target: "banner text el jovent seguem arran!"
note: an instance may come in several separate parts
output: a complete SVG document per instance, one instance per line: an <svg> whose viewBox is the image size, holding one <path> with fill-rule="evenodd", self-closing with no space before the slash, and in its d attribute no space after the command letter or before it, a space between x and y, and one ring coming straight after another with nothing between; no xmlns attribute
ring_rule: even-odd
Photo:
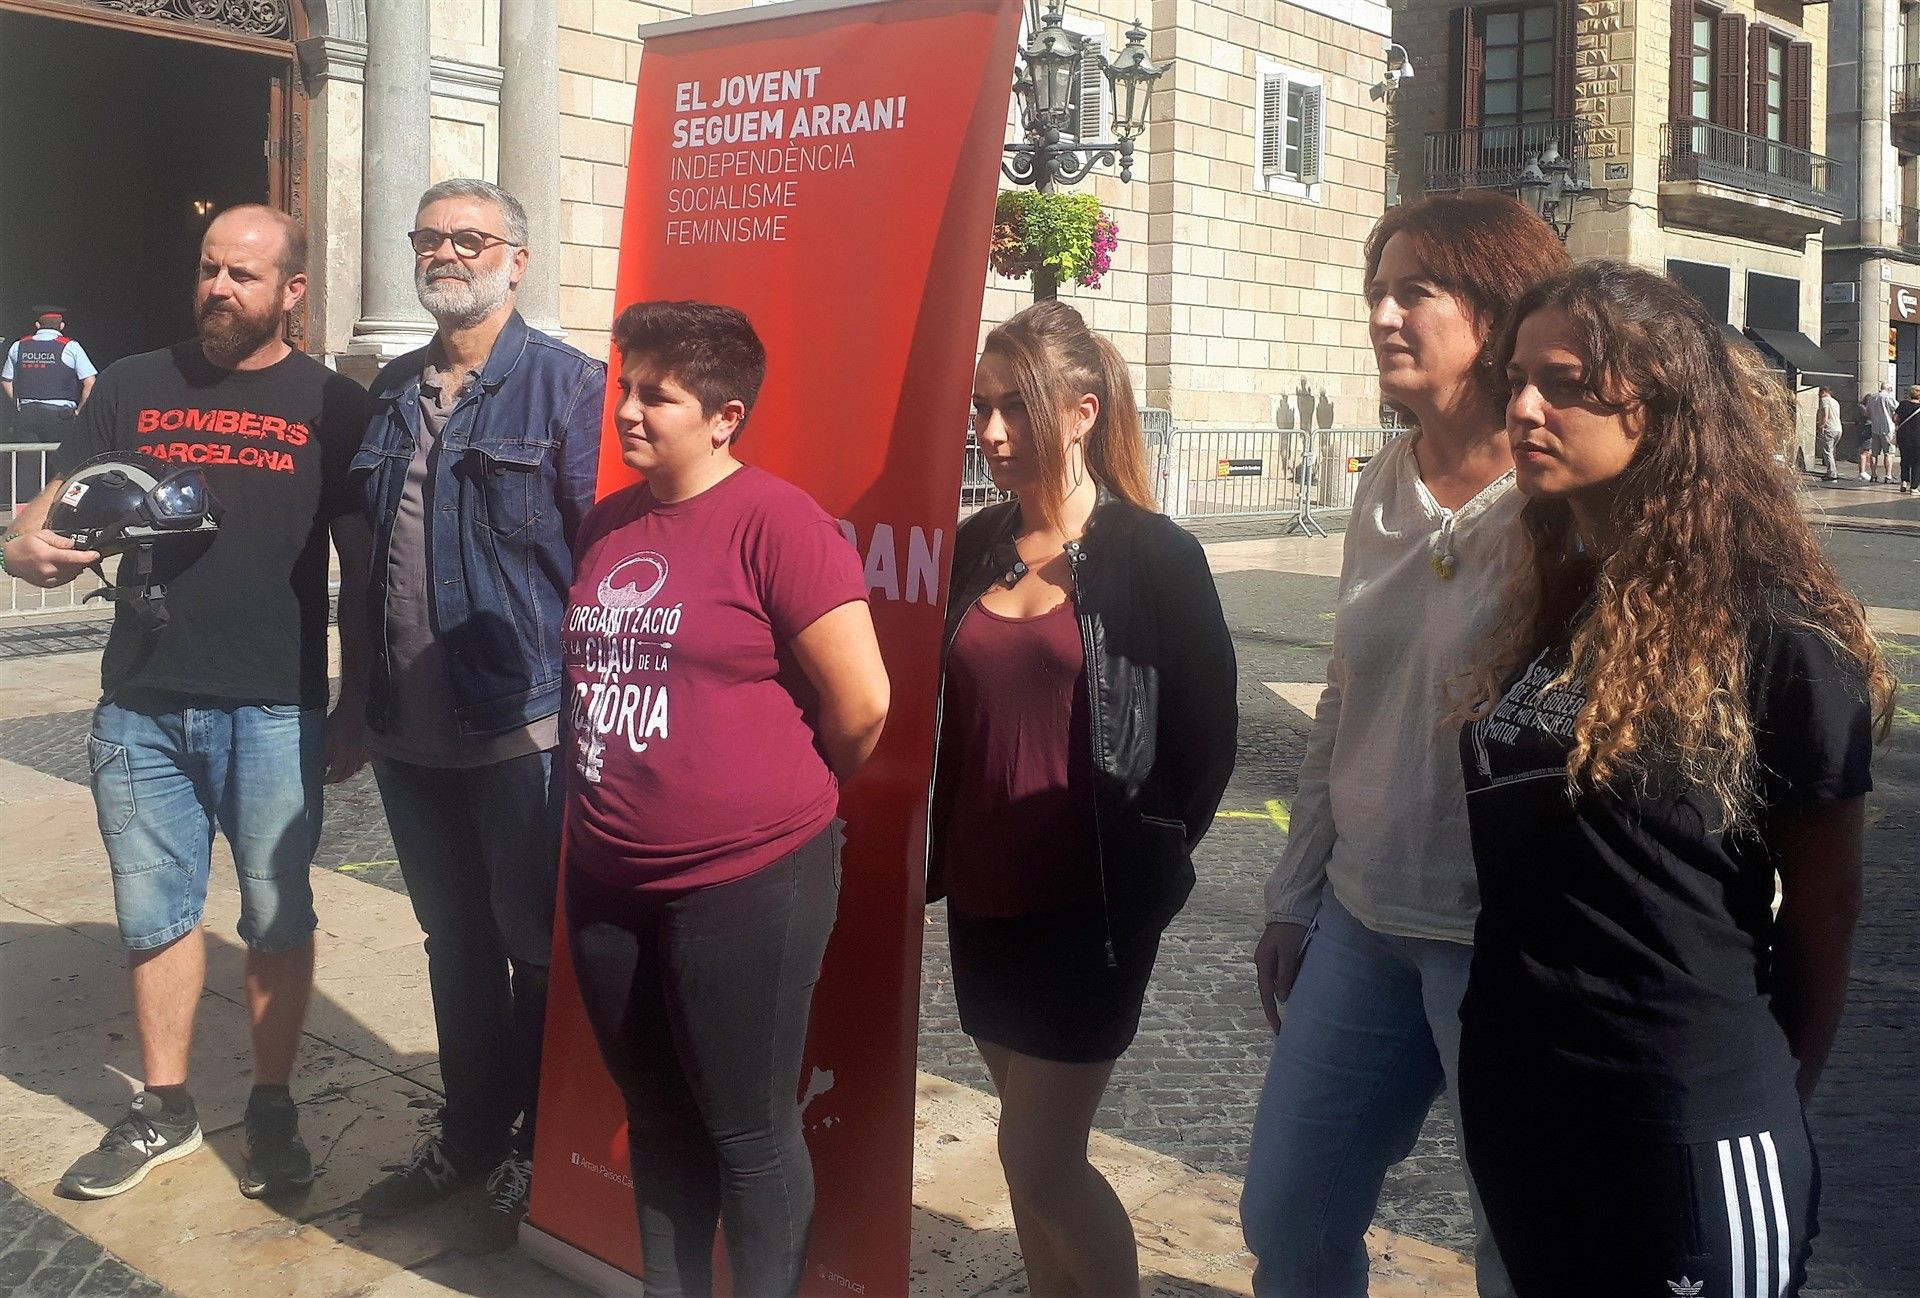
<svg viewBox="0 0 1920 1298"><path fill-rule="evenodd" d="M695 299L734 305L747 313L768 350L767 378L737 454L804 488L837 520L860 554L892 687L891 714L875 757L842 793L847 836L839 916L816 993L802 1084L803 1120L817 1175L817 1203L805 1295L907 1294L925 821L943 613L987 249L1003 140L1020 0L885 0L816 9L801 2L791 14L772 7L644 29L615 309L646 299ZM563 935L556 933L528 1246L563 1268L613 1281L641 1271L621 1103L602 1067L580 1004ZM632 482L609 423L601 460L600 495Z"/></svg>

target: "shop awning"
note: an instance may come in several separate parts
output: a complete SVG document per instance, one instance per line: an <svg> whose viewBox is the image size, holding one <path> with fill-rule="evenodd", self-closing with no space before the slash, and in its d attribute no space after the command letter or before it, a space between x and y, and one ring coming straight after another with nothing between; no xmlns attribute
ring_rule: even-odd
<svg viewBox="0 0 1920 1298"><path fill-rule="evenodd" d="M1854 376L1825 354L1813 341L1797 331L1750 328L1746 330L1747 335L1759 343L1763 351L1779 358L1798 381L1830 382L1851 380Z"/></svg>
<svg viewBox="0 0 1920 1298"><path fill-rule="evenodd" d="M1783 362L1757 345L1754 341L1746 336L1738 327L1726 322L1720 322L1720 328L1730 346L1744 348L1758 356L1767 369L1784 375L1786 371Z"/></svg>

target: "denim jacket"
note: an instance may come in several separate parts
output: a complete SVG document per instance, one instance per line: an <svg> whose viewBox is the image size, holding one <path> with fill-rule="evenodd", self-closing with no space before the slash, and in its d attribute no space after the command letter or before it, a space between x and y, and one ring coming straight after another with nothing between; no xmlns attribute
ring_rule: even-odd
<svg viewBox="0 0 1920 1298"><path fill-rule="evenodd" d="M532 328L515 312L499 335L476 383L454 408L433 453L428 550L433 627L445 646L459 734L481 736L510 730L558 712L562 693L560 630L572 574L571 543L594 500L606 385L606 365ZM421 348L386 365L372 387L376 409L351 469L360 477L374 544L368 593L372 655L368 723L379 732L390 728L393 691L386 622L388 557L396 514L421 427L420 388L428 349Z"/></svg>

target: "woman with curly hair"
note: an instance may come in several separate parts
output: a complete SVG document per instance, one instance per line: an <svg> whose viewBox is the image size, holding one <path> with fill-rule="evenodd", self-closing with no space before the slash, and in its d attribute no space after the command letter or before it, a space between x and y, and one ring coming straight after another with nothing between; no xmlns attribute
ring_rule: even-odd
<svg viewBox="0 0 1920 1298"><path fill-rule="evenodd" d="M1539 286L1522 299L1501 342L1524 550L1486 659L1471 674L1461 746L1481 904L1462 1019L1460 1094L1465 1152L1497 1243L1520 1296L1652 1294L1751 1298L1798 1293L1815 1227L1817 1176L1803 1112L1838 1027L1860 894L1863 811L1873 740L1889 723L1895 685L1863 614L1823 554L1773 456L1783 407L1760 398L1706 311L1671 280L1627 265L1594 261Z"/></svg>

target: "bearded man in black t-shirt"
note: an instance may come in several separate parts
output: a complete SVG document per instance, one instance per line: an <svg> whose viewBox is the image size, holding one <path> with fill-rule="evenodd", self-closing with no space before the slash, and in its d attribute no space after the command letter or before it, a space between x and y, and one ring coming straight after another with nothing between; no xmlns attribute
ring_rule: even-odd
<svg viewBox="0 0 1920 1298"><path fill-rule="evenodd" d="M17 519L3 549L6 571L45 588L68 583L102 557L43 527L68 473L97 453L136 452L202 468L222 515L210 544L155 546L151 582L166 593L164 620L135 598L121 599L102 665L102 694L88 740L92 787L130 969L145 1081L128 1114L69 1169L56 1191L71 1198L106 1198L132 1188L156 1165L194 1152L203 1138L186 1082L194 1010L203 990L205 954L202 926L214 826L226 833L237 866L256 1076L245 1115L249 1155L240 1190L252 1198L309 1185L314 1173L287 1087L312 982L314 917L309 872L322 818L322 783L345 779L363 763L365 528L348 487L348 467L372 406L364 389L287 345L285 323L306 292L304 233L288 215L248 205L220 214L202 241L195 300L197 338L109 366L54 460L55 478ZM328 533L340 555L343 700L327 717Z"/></svg>

